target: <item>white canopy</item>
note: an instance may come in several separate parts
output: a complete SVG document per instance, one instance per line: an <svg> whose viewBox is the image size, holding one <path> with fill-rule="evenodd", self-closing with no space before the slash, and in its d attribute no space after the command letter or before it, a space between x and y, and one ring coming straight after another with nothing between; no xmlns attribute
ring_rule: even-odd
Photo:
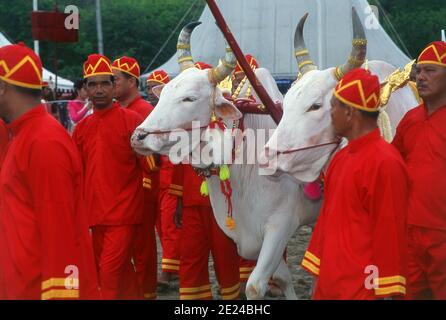
<svg viewBox="0 0 446 320"><path fill-rule="evenodd" d="M373 17L368 4L367 0L248 0L217 0L218 5L230 28L244 53L251 53L256 57L260 65L268 69L276 79L289 79L294 78L297 72L297 67L293 52L294 31L300 19L305 12L309 13L304 32L306 43L313 59L321 69L344 63L351 49L352 32L351 11L352 6L356 8L364 26L368 42L367 59L372 60L384 60L399 68L403 66L410 60L395 44L380 25L372 21ZM207 5L199 20L203 23L194 30L191 41L193 57L195 61L203 61L215 65L224 53L224 40ZM163 64L153 70L163 69L170 75L175 76L179 71L176 54ZM147 77L149 73L142 76Z"/></svg>

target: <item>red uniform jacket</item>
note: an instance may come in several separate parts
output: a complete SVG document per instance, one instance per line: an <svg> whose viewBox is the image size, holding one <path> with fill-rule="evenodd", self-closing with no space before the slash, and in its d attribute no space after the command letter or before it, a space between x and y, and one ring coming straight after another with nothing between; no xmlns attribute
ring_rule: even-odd
<svg viewBox="0 0 446 320"><path fill-rule="evenodd" d="M147 193L148 199L153 202L157 202L157 194L159 187L159 178L160 180L159 166L156 161L154 156L150 156L141 158L144 171L143 172L143 187L150 192ZM154 109L154 107L140 96L138 95L126 108L133 111L137 113L141 116L143 122L149 115Z"/></svg>
<svg viewBox="0 0 446 320"><path fill-rule="evenodd" d="M401 153L406 163L408 171L410 183L410 189L408 219L408 223L413 225L435 229L446 230L446 110L446 106L442 107L429 116L425 105L422 105L409 111L402 120L399 125L393 143Z"/></svg>
<svg viewBox="0 0 446 320"><path fill-rule="evenodd" d="M0 119L0 171L1 169L1 165L6 148L9 141L9 133L6 127L6 124L2 121L4 120Z"/></svg>
<svg viewBox="0 0 446 320"><path fill-rule="evenodd" d="M378 129L351 142L334 156L327 171L324 203L307 251L302 262L303 267L318 277L314 295L314 299L371 299L405 293L406 240L406 217L408 190L408 181L405 166L397 150L382 139Z"/></svg>
<svg viewBox="0 0 446 320"><path fill-rule="evenodd" d="M173 170L172 181L170 188L169 193L183 198L183 206L204 206L211 207L210 201L208 196L202 196L200 192L201 183L203 182L203 178L199 177L190 164L180 164L175 166Z"/></svg>
<svg viewBox="0 0 446 320"><path fill-rule="evenodd" d="M172 177L174 169L174 165L169 160L168 156L161 156L160 159L161 164L160 165L159 179L160 179L159 185L160 189L166 189L170 188L172 181Z"/></svg>
<svg viewBox="0 0 446 320"><path fill-rule="evenodd" d="M131 149L130 138L135 128L141 123L142 119L137 113L123 108L118 104L114 104L113 106L104 110L95 110L93 114L81 121L76 127L73 134L73 138L80 151L84 167L85 177L85 200L90 217L90 226L99 225L125 225L141 223L143 211L143 198L141 158Z"/></svg>
<svg viewBox="0 0 446 320"><path fill-rule="evenodd" d="M82 164L76 147L64 128L41 105L33 109L8 125L13 136L3 163L3 168L0 175L0 267L0 286L4 292L1 298L12 299L92 298L98 298L97 291L96 273L91 243L89 238L86 214L82 197Z"/></svg>

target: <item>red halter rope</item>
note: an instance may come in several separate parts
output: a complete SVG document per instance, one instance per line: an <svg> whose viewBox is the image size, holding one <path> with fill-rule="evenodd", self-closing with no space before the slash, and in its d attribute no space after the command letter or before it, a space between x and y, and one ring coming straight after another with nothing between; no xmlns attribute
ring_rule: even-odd
<svg viewBox="0 0 446 320"><path fill-rule="evenodd" d="M306 150L312 149L329 145L336 144L338 147L341 142L341 139L338 139L338 140L326 143L309 146L300 148L286 150L284 151L278 151L277 153L278 155L283 154L288 154Z"/></svg>

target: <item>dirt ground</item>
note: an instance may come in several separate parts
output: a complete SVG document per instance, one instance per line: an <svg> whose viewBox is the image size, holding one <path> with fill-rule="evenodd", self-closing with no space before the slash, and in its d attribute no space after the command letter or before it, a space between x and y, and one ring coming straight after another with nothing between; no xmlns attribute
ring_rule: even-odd
<svg viewBox="0 0 446 320"><path fill-rule="evenodd" d="M298 299L310 299L310 290L312 283L312 277L300 267L300 263L307 247L307 245L311 235L311 229L308 227L302 227L296 231L289 243L287 249L287 262L292 274L294 286ZM178 281L174 281L168 288L158 288L158 299L163 300L172 300L179 299L178 285ZM210 257L209 266L210 282L211 282L214 299L220 299L220 296L218 292L218 284L216 280L211 258ZM161 259L161 248L158 240L158 262L159 260L158 268L160 271L161 265L160 263ZM274 297L266 297L266 299L284 299L284 297L272 298Z"/></svg>

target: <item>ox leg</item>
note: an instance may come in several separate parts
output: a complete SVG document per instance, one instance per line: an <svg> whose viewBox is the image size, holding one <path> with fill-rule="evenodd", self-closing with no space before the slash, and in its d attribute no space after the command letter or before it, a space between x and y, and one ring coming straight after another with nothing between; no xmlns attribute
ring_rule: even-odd
<svg viewBox="0 0 446 320"><path fill-rule="evenodd" d="M285 260L282 259L278 267L273 276L273 278L274 282L278 285L284 294L287 300L297 300L297 296L295 292L292 280L292 276L290 271L285 261Z"/></svg>
<svg viewBox="0 0 446 320"><path fill-rule="evenodd" d="M290 219L284 219L285 215L283 214L274 214L270 219L266 225L262 246L256 266L250 276L247 283L246 290L246 295L248 299L263 299L268 289L268 281L274 273L279 267L279 265L283 259L282 255L291 236L298 226L298 220L293 217ZM284 286L288 291L292 289L288 286ZM288 268L285 263L284 267ZM289 281L291 281L291 277L289 277ZM292 294L289 298L293 298ZM287 279L285 275L283 278Z"/></svg>

